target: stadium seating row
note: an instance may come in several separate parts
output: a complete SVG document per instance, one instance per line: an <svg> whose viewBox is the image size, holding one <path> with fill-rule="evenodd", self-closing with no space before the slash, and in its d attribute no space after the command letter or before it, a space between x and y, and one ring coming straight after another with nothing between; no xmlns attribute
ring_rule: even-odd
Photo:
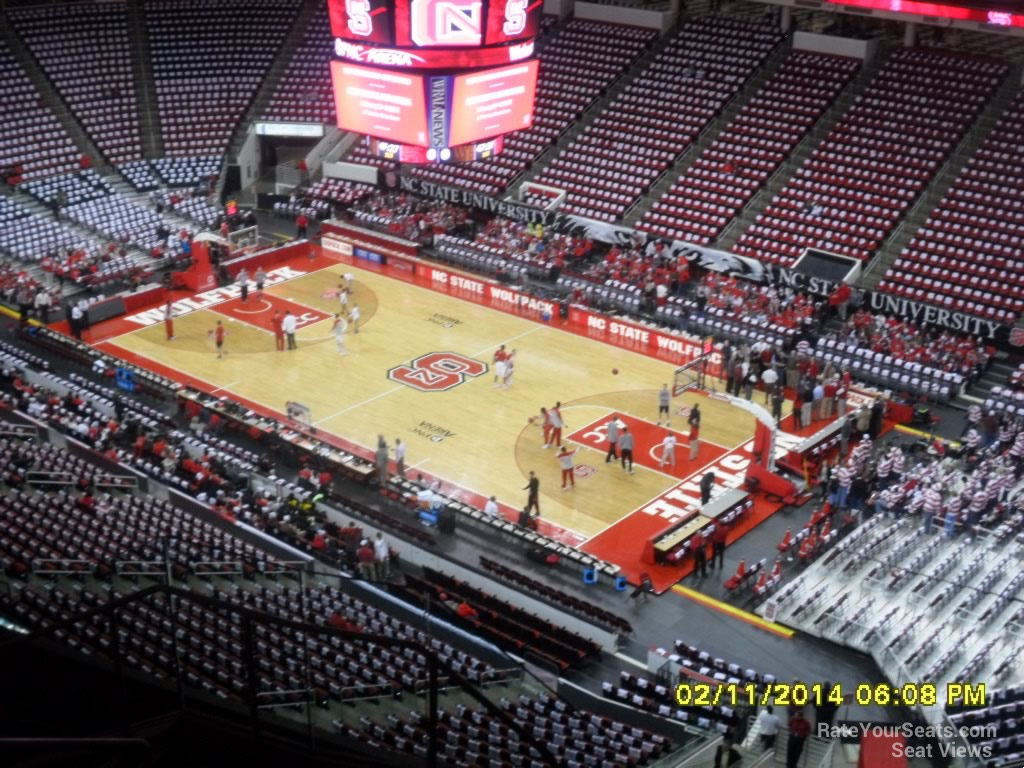
<svg viewBox="0 0 1024 768"><path fill-rule="evenodd" d="M1020 256L1024 242L1024 212L1020 192L1024 184L1024 160L1017 149L1024 138L1024 92L1019 92L1015 100L1001 117L982 147L973 156L946 195L885 275L877 289L916 300L1007 323L1013 322L1024 308L1024 263Z"/></svg>
<svg viewBox="0 0 1024 768"><path fill-rule="evenodd" d="M620 218L714 119L776 47L782 36L777 28L765 24L751 23L710 15L690 22L612 104L545 168L536 181L570 192L562 211L610 222Z"/></svg>
<svg viewBox="0 0 1024 768"><path fill-rule="evenodd" d="M857 72L860 63L851 59L794 51L719 136L645 215L637 229L671 239L703 244L712 243L772 176Z"/></svg>
<svg viewBox="0 0 1024 768"><path fill-rule="evenodd" d="M504 151L494 159L457 166L417 167L413 171L414 175L431 181L465 187L489 194L498 194L563 134L628 68L654 40L654 32L643 29L576 19L571 21L546 44L540 55L541 67L536 96L534 122L530 129L505 137Z"/></svg>
<svg viewBox="0 0 1024 768"><path fill-rule="evenodd" d="M124 5L86 3L25 9L12 9L7 15L34 57L97 147L110 163L118 164L142 159L142 143L126 11Z"/></svg>
<svg viewBox="0 0 1024 768"><path fill-rule="evenodd" d="M809 247L869 261L927 187L987 103L1008 70L1002 62L926 49L897 50L850 110L732 248L734 253L790 267Z"/></svg>
<svg viewBox="0 0 1024 768"><path fill-rule="evenodd" d="M147 5L145 15L152 61L152 69L165 153L171 156L224 155L233 131L256 94L260 84L284 40L298 11L299 3L294 0L258 0L251 2L224 0L215 3L202 0L169 0Z"/></svg>

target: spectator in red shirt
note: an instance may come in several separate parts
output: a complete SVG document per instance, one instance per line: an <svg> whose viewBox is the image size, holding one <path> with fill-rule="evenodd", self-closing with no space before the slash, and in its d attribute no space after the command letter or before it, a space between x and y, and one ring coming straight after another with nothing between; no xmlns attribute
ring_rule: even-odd
<svg viewBox="0 0 1024 768"><path fill-rule="evenodd" d="M361 633L362 629L358 624L351 622L346 619L338 612L334 612L328 619L328 624L332 627L340 630L352 632Z"/></svg>
<svg viewBox="0 0 1024 768"><path fill-rule="evenodd" d="M799 760L811 730L811 725L804 715L802 710L798 710L789 720L789 736L786 760L786 768L797 768Z"/></svg>
<svg viewBox="0 0 1024 768"><path fill-rule="evenodd" d="M304 213L300 213L295 220L297 230L296 239L305 239L307 235L307 231L309 222L308 218Z"/></svg>
<svg viewBox="0 0 1024 768"><path fill-rule="evenodd" d="M848 305L852 291L849 285L841 282L834 292L829 297L828 302L830 306L838 315L841 321L846 321Z"/></svg>
<svg viewBox="0 0 1024 768"><path fill-rule="evenodd" d="M368 539L363 539L356 553L359 572L362 578L369 581L373 580L375 572L375 557L374 550Z"/></svg>
<svg viewBox="0 0 1024 768"><path fill-rule="evenodd" d="M478 616L478 612L469 604L463 600L457 607L456 612L459 617L467 620L475 618Z"/></svg>
<svg viewBox="0 0 1024 768"><path fill-rule="evenodd" d="M285 348L285 337L283 329L283 318L279 310L275 310L272 320L273 331L275 338L275 343L277 351L283 351Z"/></svg>
<svg viewBox="0 0 1024 768"><path fill-rule="evenodd" d="M332 474L326 470L319 473L318 480L319 489L324 492L329 491L332 481Z"/></svg>

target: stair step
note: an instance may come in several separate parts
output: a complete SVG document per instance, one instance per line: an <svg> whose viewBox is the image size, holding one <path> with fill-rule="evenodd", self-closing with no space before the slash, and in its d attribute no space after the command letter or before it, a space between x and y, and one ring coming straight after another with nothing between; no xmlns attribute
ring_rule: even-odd
<svg viewBox="0 0 1024 768"><path fill-rule="evenodd" d="M997 90L995 96L985 107L973 125L969 127L960 144L933 179L925 194L920 197L910 213L884 242L862 278L861 286L869 290L876 288L886 274L928 219L932 210L941 202L976 152L988 138L997 120L1007 108L1007 99L1017 92L1020 78L1011 71Z"/></svg>
<svg viewBox="0 0 1024 768"><path fill-rule="evenodd" d="M586 109L580 119L576 120L559 138L555 143L544 152L520 178L508 186L507 193L518 193L522 185L539 177L546 169L549 162L557 157L568 146L595 120L604 113L607 108L632 81L638 75L647 69L650 64L674 38L678 28L674 27L659 39L655 40L651 47L637 58L617 79L610 84L603 95Z"/></svg>
<svg viewBox="0 0 1024 768"><path fill-rule="evenodd" d="M264 77L259 90L242 119L236 127L229 145L228 157L229 161L236 158L246 137L250 125L261 117L280 84L293 56L304 40L305 34L320 7L317 3L305 2L296 16L288 33L284 39Z"/></svg>
<svg viewBox="0 0 1024 768"><path fill-rule="evenodd" d="M814 129L802 139L775 173L772 179L747 204L742 214L734 220L719 237L716 247L722 250L730 249L791 179L852 106L856 97L873 81L888 57L888 52L881 48L873 60L866 64L857 76L852 80L818 121Z"/></svg>
<svg viewBox="0 0 1024 768"><path fill-rule="evenodd" d="M5 40L11 53L18 61L35 88L39 97L56 117L75 144L79 153L93 158L93 168L102 173L110 169L105 157L91 139L36 60L15 30L12 24L5 19L5 23L0 26L0 39Z"/></svg>
<svg viewBox="0 0 1024 768"><path fill-rule="evenodd" d="M157 106L157 99L152 70L152 63L143 0L130 0L126 5L126 10L130 35L134 43L132 50L134 76L134 84L139 112L141 133L143 145L143 157L152 160L163 156L164 150L162 135L162 128Z"/></svg>

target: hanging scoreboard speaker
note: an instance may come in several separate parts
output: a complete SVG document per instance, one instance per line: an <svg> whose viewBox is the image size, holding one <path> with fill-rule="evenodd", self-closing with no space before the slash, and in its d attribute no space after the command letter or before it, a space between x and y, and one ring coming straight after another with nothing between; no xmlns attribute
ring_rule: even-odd
<svg viewBox="0 0 1024 768"><path fill-rule="evenodd" d="M382 141L370 144L371 153L405 162L470 162L499 154L503 135L532 126L539 62L532 58L544 0L328 0L335 55L331 71L339 127Z"/></svg>

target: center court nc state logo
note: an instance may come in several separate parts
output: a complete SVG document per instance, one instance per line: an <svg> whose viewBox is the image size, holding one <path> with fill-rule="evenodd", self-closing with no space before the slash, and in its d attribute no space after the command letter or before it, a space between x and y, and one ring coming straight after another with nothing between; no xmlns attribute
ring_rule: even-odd
<svg viewBox="0 0 1024 768"><path fill-rule="evenodd" d="M475 378L487 372L490 368L486 363L452 352L432 352L415 359L410 364L394 367L388 371L388 378L399 383L424 392L446 391L464 382L467 377Z"/></svg>

